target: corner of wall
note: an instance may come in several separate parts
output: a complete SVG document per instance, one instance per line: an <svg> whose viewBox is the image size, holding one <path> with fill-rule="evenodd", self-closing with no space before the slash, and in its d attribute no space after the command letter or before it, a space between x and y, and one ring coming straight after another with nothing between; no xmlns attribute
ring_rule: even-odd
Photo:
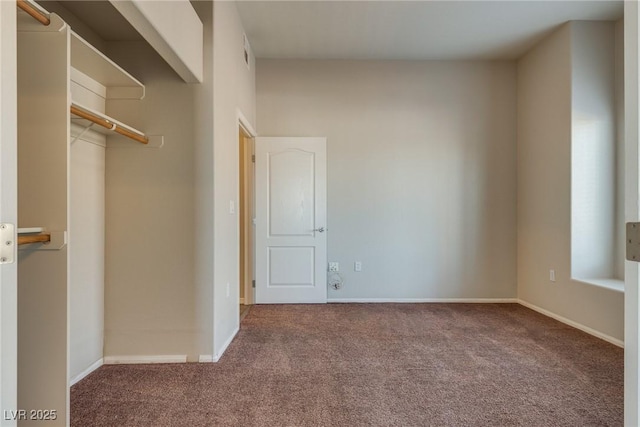
<svg viewBox="0 0 640 427"><path fill-rule="evenodd" d="M213 349L214 358L219 357L235 334L239 326L239 227L237 211L230 212L230 204L238 205L239 193L239 168L238 109L242 112L255 128L255 58L251 55L253 66L248 67L244 61L244 53L242 44L237 42L245 32L235 3L227 2L213 2L213 90L215 94L213 108L213 230L214 239L213 256L214 269L213 276Z"/></svg>

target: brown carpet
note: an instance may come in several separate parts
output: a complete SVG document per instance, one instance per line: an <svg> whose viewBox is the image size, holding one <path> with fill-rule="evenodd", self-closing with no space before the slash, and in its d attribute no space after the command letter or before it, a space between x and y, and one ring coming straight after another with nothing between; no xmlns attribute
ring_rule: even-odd
<svg viewBox="0 0 640 427"><path fill-rule="evenodd" d="M71 426L363 426L590 426L623 425L623 350L516 304L338 304L326 305L254 306L243 322L240 332L220 362L212 364L104 366L71 388Z"/></svg>

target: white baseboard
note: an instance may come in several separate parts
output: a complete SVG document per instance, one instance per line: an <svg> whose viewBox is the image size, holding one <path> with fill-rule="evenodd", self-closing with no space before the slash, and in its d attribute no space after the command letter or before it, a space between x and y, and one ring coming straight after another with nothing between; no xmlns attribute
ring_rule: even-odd
<svg viewBox="0 0 640 427"><path fill-rule="evenodd" d="M330 298L326 300L329 303L517 303L519 302L517 298Z"/></svg>
<svg viewBox="0 0 640 427"><path fill-rule="evenodd" d="M561 322L587 333L610 343L620 347L624 348L624 342L620 340L586 326L561 316L523 300L518 300L518 303L528 308Z"/></svg>
<svg viewBox="0 0 640 427"><path fill-rule="evenodd" d="M95 362L86 369L80 373L70 380L70 386L74 385L83 379L91 373L100 367L104 364L104 360L105 359L101 358Z"/></svg>
<svg viewBox="0 0 640 427"><path fill-rule="evenodd" d="M237 328L236 328L228 339L223 345L219 351L215 354L212 361L214 362L218 362L224 353L235 337L239 331L239 327Z"/></svg>
<svg viewBox="0 0 640 427"><path fill-rule="evenodd" d="M140 356L130 355L128 356L108 356L104 357L104 365L121 364L150 364L173 363L187 363L187 355L146 355Z"/></svg>
<svg viewBox="0 0 640 427"><path fill-rule="evenodd" d="M209 363L213 362L213 356L211 355L200 355L199 358L199 363Z"/></svg>

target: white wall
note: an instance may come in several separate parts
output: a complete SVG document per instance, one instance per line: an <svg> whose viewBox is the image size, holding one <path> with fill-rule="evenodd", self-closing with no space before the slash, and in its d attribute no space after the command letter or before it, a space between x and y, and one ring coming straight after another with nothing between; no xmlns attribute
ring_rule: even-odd
<svg viewBox="0 0 640 427"><path fill-rule="evenodd" d="M70 277L69 292L69 308L70 312L69 323L70 344L69 353L69 375L72 383L103 358L104 326L104 275L105 245L105 147L78 138L70 147L70 220L69 273Z"/></svg>
<svg viewBox="0 0 640 427"><path fill-rule="evenodd" d="M573 22L571 28L572 115L571 170L571 263L572 277L579 279L615 279L615 257L617 249L616 204L616 111L615 88L615 24L611 22Z"/></svg>
<svg viewBox="0 0 640 427"><path fill-rule="evenodd" d="M213 171L215 203L214 210L214 340L213 355L214 359L218 357L239 326L239 237L237 208L235 214L230 214L230 201L237 207L239 194L239 169L238 108L254 127L255 125L255 59L251 54L249 70L244 63L242 45L243 28L235 4L231 2L214 2L213 43L213 73L214 113L213 117L214 137L214 155Z"/></svg>
<svg viewBox="0 0 640 427"><path fill-rule="evenodd" d="M328 138L328 256L330 261L339 261L345 282L343 289L329 292L329 299L516 298L516 70L514 62L415 62L258 60L257 74L258 132L260 136L322 136ZM363 272L353 272L353 261L362 261Z"/></svg>
<svg viewBox="0 0 640 427"><path fill-rule="evenodd" d="M573 31L573 23L565 25L540 43L518 62L518 175L518 199L517 203L518 221L518 297L524 301L590 328L615 339L622 340L624 327L623 308L624 294L571 280L571 199L572 73L572 38L580 34ZM549 280L549 269L555 269L556 283Z"/></svg>
<svg viewBox="0 0 640 427"><path fill-rule="evenodd" d="M624 79L624 20L619 20L615 25L615 74L614 78L615 92L616 147L616 215L615 219L616 235L616 246L614 258L614 277L624 279L626 248L625 205L625 113L624 104L625 100Z"/></svg>
<svg viewBox="0 0 640 427"><path fill-rule="evenodd" d="M203 25L193 8L189 0L156 1L142 0L135 0L123 1L111 0L111 4L123 16L187 83L202 83L203 75Z"/></svg>
<svg viewBox="0 0 640 427"><path fill-rule="evenodd" d="M104 336L105 214L105 182L106 136L97 132L93 129L87 129L75 123L71 123L70 132L69 247L69 375L71 386L80 380L91 371L102 364ZM72 77L70 88L72 100L78 103L101 112L105 112L105 98L86 88ZM101 84L91 78L98 88Z"/></svg>

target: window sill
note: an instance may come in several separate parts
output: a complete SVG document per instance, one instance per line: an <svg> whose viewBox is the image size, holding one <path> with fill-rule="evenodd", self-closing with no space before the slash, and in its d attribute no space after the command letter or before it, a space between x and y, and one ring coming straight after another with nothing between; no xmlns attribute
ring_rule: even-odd
<svg viewBox="0 0 640 427"><path fill-rule="evenodd" d="M573 280L586 284L600 287L619 292L624 293L624 280L614 279L601 279L591 278L585 279L573 278Z"/></svg>

